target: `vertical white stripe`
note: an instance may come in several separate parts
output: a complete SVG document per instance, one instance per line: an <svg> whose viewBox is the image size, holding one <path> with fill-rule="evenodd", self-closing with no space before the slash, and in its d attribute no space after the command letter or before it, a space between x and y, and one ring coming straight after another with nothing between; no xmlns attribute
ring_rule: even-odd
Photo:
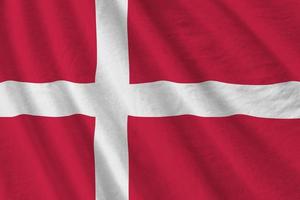
<svg viewBox="0 0 300 200"><path fill-rule="evenodd" d="M96 181L96 192L97 200L124 200L128 199L128 157L127 134L127 115L130 103L129 84L128 50L127 43L127 0L97 0L96 8L97 16L97 41L98 61L96 79L96 86L99 97L96 119L95 142Z"/></svg>

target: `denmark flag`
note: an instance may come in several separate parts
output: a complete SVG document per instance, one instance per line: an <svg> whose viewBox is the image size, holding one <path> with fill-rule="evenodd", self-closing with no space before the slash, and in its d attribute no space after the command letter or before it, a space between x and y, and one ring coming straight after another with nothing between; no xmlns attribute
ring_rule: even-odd
<svg viewBox="0 0 300 200"><path fill-rule="evenodd" d="M225 0L7 0L1 0L0 8L0 200L148 200L221 200L225 199L250 200L300 200L300 67L300 13L300 2L293 0L257 0L247 1Z"/></svg>

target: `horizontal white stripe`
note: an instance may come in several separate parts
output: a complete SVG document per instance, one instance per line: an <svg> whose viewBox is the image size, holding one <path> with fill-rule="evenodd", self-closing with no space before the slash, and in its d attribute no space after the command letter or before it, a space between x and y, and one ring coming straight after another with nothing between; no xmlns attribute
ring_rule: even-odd
<svg viewBox="0 0 300 200"><path fill-rule="evenodd" d="M26 114L42 116L65 116L79 113L91 116L95 116L95 107L93 101L97 98L94 93L95 88L94 84L77 84L63 81L59 81L50 83L29 83L9 81L0 84L0 116L7 117L14 116L22 114Z"/></svg>
<svg viewBox="0 0 300 200"><path fill-rule="evenodd" d="M183 84L160 81L160 82L141 84L132 87L135 101L134 105L135 107L131 114L135 116L168 116L188 114L208 117L225 116L238 114L242 114L259 117L270 118L300 118L300 82L288 82L269 85L246 85L230 84L213 81L195 84Z"/></svg>
<svg viewBox="0 0 300 200"><path fill-rule="evenodd" d="M126 112L131 115L136 116L150 117L169 116L188 114L210 117L240 114L269 118L300 118L300 82L290 82L267 85L246 85L230 84L212 81L194 84L183 84L160 81L160 82L131 85L127 88L130 92L124 90L112 92L112 88L106 88L99 84L78 84L62 81L41 84L8 81L0 84L0 116L6 117L27 114L43 116L65 116L79 113L91 116L96 116L98 112L102 113L105 104L109 104L120 105L121 107L117 109L119 113ZM121 91L130 96L120 95L121 102L117 99ZM106 95L106 101L102 98ZM112 105L106 105L106 109Z"/></svg>

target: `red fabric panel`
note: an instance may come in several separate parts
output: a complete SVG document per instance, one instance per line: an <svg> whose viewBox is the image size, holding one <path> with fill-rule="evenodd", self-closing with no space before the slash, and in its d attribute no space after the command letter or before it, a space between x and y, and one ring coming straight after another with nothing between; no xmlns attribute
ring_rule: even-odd
<svg viewBox="0 0 300 200"><path fill-rule="evenodd" d="M190 116L183 116L159 118L147 118L129 117L129 186L130 200L197 200L201 199L208 200L233 199L252 200L277 200L288 199L293 200L300 199L300 130L300 119L283 120L279 119L265 119L239 115L230 117L214 118L205 118Z"/></svg>
<svg viewBox="0 0 300 200"><path fill-rule="evenodd" d="M47 82L59 80L65 80L75 82L94 82L96 66L96 34L95 11L95 0L90 0L0 0L0 21L1 25L0 32L0 81L13 80L27 82Z"/></svg>
<svg viewBox="0 0 300 200"><path fill-rule="evenodd" d="M67 200L74 199L95 200L94 150L93 148L94 126L94 118L80 115L75 115L67 117L57 117L53 118L47 117L38 117L23 115L22 116L7 118L0 118L0 199L7 200Z"/></svg>
<svg viewBox="0 0 300 200"><path fill-rule="evenodd" d="M178 82L199 82L213 80L231 83L248 84L267 84L294 80L300 81L300 70L299 66L300 60L300 0L253 0L249 1L227 0L129 0L129 47L131 83L139 83L163 80Z"/></svg>

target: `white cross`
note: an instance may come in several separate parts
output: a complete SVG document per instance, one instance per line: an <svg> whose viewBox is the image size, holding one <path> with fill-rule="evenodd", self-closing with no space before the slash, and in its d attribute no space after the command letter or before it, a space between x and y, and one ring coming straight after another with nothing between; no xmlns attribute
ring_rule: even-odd
<svg viewBox="0 0 300 200"><path fill-rule="evenodd" d="M172 116L186 114L209 117L214 116L225 116L237 114L243 114L260 117L275 118L300 118L300 84L296 82L259 86L229 84L213 81L203 83L187 84L181 84L169 82L159 82L140 84L129 84L129 72L127 40L127 0L97 0L97 34L98 64L95 84L79 84L63 81L39 84L9 81L0 84L0 115L5 117L26 114L41 116L66 116L76 114L83 114L96 117L95 140L96 180L96 195L98 200L128 200L128 160L127 137L127 115L146 117Z"/></svg>

